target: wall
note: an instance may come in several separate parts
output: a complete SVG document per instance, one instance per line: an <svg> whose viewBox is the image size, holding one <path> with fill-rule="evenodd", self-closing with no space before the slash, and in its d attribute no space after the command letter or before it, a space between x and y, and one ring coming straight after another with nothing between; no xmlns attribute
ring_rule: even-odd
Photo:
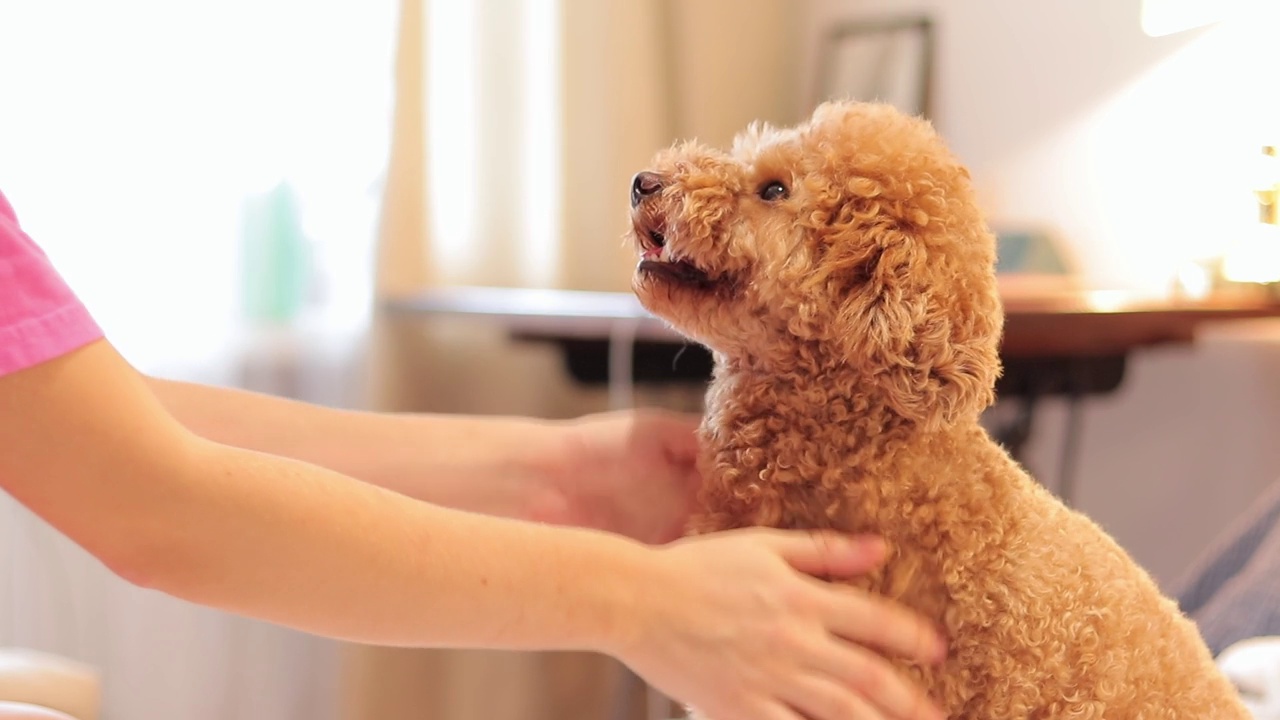
<svg viewBox="0 0 1280 720"><path fill-rule="evenodd" d="M1264 48L1275 25L1256 20L1237 21L1160 38L1145 37L1140 27L1140 0L1085 0L1069 3L1024 3L1006 0L822 0L819 22L835 17L930 8L939 21L939 48L935 122L961 157L971 166L994 221L1050 223L1078 247L1083 269L1092 285L1163 292L1173 269L1183 260L1219 250L1230 234L1240 231L1256 218L1247 172L1264 142L1280 135L1280 107L1264 91L1280 53Z"/></svg>
<svg viewBox="0 0 1280 720"><path fill-rule="evenodd" d="M1079 0L1069 3L1028 3L1017 0L821 0L812 30L815 35L832 19L917 9L931 9L939 21L935 124L971 169L993 222L1028 222L1052 227L1072 245L1089 286L1162 293L1180 263L1220 250L1257 218L1247 172L1262 143L1280 129L1274 101L1260 93L1276 58L1263 44L1276 25L1255 18L1160 38L1149 38L1140 30L1140 0ZM1280 329L1264 327L1255 333L1208 338L1195 347L1151 350L1136 356L1124 387L1115 396L1089 401L1084 413L1078 493L1079 506L1102 523L1165 584L1172 583L1203 544L1280 472L1280 451L1269 440L1280 426ZM1030 455L1031 467L1053 482L1063 433L1063 406L1053 403L1044 411Z"/></svg>

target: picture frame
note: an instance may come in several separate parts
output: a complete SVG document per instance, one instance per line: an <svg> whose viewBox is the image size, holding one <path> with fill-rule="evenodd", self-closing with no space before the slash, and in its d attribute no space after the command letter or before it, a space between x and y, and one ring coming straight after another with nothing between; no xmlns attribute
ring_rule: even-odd
<svg viewBox="0 0 1280 720"><path fill-rule="evenodd" d="M930 15L905 15L879 18L861 18L834 23L824 34L819 55L815 105L826 100L839 99L886 102L910 114L926 118L932 117L936 46L935 22Z"/></svg>

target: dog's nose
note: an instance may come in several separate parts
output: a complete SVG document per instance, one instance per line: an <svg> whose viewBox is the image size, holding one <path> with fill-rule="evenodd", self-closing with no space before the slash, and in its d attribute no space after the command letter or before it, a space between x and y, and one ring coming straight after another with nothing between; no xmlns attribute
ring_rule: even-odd
<svg viewBox="0 0 1280 720"><path fill-rule="evenodd" d="M647 171L637 173L634 177L631 189L631 203L632 207L637 206L643 199L660 191L662 187L662 178L658 174Z"/></svg>

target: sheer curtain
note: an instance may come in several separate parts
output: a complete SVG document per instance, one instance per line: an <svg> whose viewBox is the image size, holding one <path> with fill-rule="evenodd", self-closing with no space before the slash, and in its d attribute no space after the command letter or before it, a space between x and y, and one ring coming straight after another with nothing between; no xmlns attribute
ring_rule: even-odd
<svg viewBox="0 0 1280 720"><path fill-rule="evenodd" d="M804 109L802 69L809 53L802 38L809 21L809 1L781 4L767 0L711 0L695 3L661 0L640 3L611 0L424 0L423 51L426 131L425 195L430 214L419 242L426 245L433 283L626 291L635 259L624 243L629 179L659 149L676 139L693 137L723 145L751 119L792 123Z"/></svg>
<svg viewBox="0 0 1280 720"><path fill-rule="evenodd" d="M242 385L328 403L360 403L358 379L372 310L375 248L392 120L392 63L399 6L394 0L225 0L214 4L160 0L0 0L0 184L29 233L44 247L124 355L141 370L170 377ZM0 644L45 649L82 659L104 670L107 720L181 717L189 720L325 718L332 715L337 648L312 638L194 607L122 583L7 497L0 495Z"/></svg>

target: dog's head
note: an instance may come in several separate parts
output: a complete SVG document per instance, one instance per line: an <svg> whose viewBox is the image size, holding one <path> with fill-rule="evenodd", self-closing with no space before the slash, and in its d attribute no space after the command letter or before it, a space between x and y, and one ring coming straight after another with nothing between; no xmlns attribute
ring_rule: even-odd
<svg viewBox="0 0 1280 720"><path fill-rule="evenodd" d="M1001 314L994 273L995 243L978 207L967 174L928 123L881 104L831 103L819 107L805 124L785 130L755 125L739 136L728 154L689 142L660 153L650 169L635 175L631 189L633 239L641 256L632 285L642 304L681 332L726 357L785 368L789 358L809 357L849 366L880 391L881 399L899 415L934 428L979 411L991 402L997 373Z"/></svg>

